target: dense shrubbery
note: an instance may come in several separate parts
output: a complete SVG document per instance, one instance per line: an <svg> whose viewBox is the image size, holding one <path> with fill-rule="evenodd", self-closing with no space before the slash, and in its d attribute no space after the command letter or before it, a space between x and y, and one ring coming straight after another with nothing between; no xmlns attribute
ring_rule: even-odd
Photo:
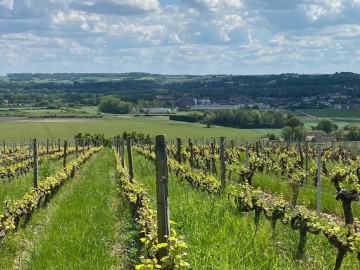
<svg viewBox="0 0 360 270"><path fill-rule="evenodd" d="M100 100L99 108L101 112L119 114L126 114L130 112L130 107L129 103L121 101L121 99L115 97L109 96L102 96Z"/></svg>
<svg viewBox="0 0 360 270"><path fill-rule="evenodd" d="M191 115L170 115L169 119L172 120L176 121L191 122L191 123L198 122L201 118L202 117Z"/></svg>
<svg viewBox="0 0 360 270"><path fill-rule="evenodd" d="M284 114L270 110L263 111L259 110L237 109L239 110L222 110L214 111L215 117L214 124L223 126L239 128L279 128L283 127L286 119Z"/></svg>

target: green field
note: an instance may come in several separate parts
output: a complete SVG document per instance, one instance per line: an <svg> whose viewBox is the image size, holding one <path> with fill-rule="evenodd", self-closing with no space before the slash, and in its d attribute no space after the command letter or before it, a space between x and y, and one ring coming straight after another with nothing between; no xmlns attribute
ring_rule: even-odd
<svg viewBox="0 0 360 270"><path fill-rule="evenodd" d="M13 140L17 141L28 140L29 138L48 139L72 139L76 133L104 134L106 138L121 134L125 131L129 132L133 131L151 135L162 134L166 134L170 140L177 137L188 138L198 138L203 137L208 138L224 136L228 138L240 138L250 140L261 137L265 134L277 130L254 130L230 128L215 126L207 129L204 124L173 121L168 120L168 117L136 117L128 115L126 116L106 116L102 119L42 119L26 120L28 119L18 120L14 119L10 122L4 122L11 119L5 118L0 124L0 140Z"/></svg>
<svg viewBox="0 0 360 270"><path fill-rule="evenodd" d="M300 109L302 110L297 110L298 116L308 130L311 130L311 126L316 126L318 122L321 118L330 118L333 122L337 124L339 128L342 128L349 124L360 124L360 109L348 110L342 109L344 110L332 109Z"/></svg>
<svg viewBox="0 0 360 270"><path fill-rule="evenodd" d="M96 107L69 108L65 107L57 109L35 108L14 107L12 108L0 108L0 117L19 117L40 118L44 118L55 117L53 118L62 117L69 118L80 117L85 118L98 117L102 117L98 113L98 108Z"/></svg>
<svg viewBox="0 0 360 270"><path fill-rule="evenodd" d="M341 118L360 119L360 109L353 109L349 110L343 109L302 109L297 111L302 112L316 117L323 118L337 118L335 119Z"/></svg>

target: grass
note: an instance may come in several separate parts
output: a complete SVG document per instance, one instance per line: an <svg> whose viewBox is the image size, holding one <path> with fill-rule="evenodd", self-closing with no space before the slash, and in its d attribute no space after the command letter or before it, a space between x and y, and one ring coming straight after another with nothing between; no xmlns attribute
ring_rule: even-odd
<svg viewBox="0 0 360 270"><path fill-rule="evenodd" d="M88 118L100 117L97 114L97 107L70 108L49 109L43 108L30 108L17 107L13 108L4 108L0 109L0 117L18 117L41 118L51 118L49 117L58 118L62 117L67 118L73 118L80 117L78 118L84 117L82 118L90 117Z"/></svg>
<svg viewBox="0 0 360 270"><path fill-rule="evenodd" d="M360 110L358 109L348 109L350 110L342 109L300 109L302 110L298 110L298 111L321 118L360 118Z"/></svg>
<svg viewBox="0 0 360 270"><path fill-rule="evenodd" d="M194 138L207 137L207 138L224 136L228 138L242 138L250 140L254 138L258 138L262 136L259 132L247 129L240 129L215 126L207 129L205 125L197 123L188 123L175 121L171 121L163 117L134 117L130 115L122 116L116 116L106 115L102 120L95 119L91 120L83 119L79 121L72 121L70 118L65 121L60 121L51 119L41 120L43 119L25 120L18 122L0 122L1 140L12 141L28 140L28 138L36 138L40 140L49 139L55 139L60 138L61 140L73 138L76 133L104 134L107 137L111 137L124 132L124 131L131 132L133 131L152 135L161 134L167 134L168 139L173 139L177 137L188 138ZM267 130L263 130L263 133L267 134Z"/></svg>
<svg viewBox="0 0 360 270"><path fill-rule="evenodd" d="M318 122L318 118L330 118L334 123L338 125L339 128L342 128L347 125L352 123L359 124L360 122L360 109L356 109L348 110L343 109L339 110L335 109L302 109L297 112L302 112L315 117L304 116L304 115L299 116L302 122L304 122L305 126L308 130L311 130L311 126L316 126Z"/></svg>
<svg viewBox="0 0 360 270"><path fill-rule="evenodd" d="M178 181L174 175L170 173L169 184L170 208L170 219L177 223L176 230L185 237L185 241L190 247L188 251L188 261L191 265L191 269L326 269L332 269L335 261L336 249L332 247L324 237L320 236L308 235L305 258L301 260L295 260L294 256L299 239L298 232L291 230L289 226L278 224L275 233L271 228L270 223L262 216L259 229L256 233L253 218L253 213L238 213L230 206L225 197L211 196L203 192L196 191L186 183ZM155 176L148 173L154 171L154 167L151 162L135 154L134 160L135 168L135 177L145 185L153 199L153 207L155 207ZM343 269L356 270L359 266L353 253L344 258Z"/></svg>
<svg viewBox="0 0 360 270"><path fill-rule="evenodd" d="M35 213L26 229L22 228L16 233L8 236L0 247L2 258L0 262L0 269L132 269L135 252L135 230L129 206L126 202L124 197L120 197L114 177L114 158L111 150L107 149L92 157L77 173L75 177L66 183L46 208Z"/></svg>

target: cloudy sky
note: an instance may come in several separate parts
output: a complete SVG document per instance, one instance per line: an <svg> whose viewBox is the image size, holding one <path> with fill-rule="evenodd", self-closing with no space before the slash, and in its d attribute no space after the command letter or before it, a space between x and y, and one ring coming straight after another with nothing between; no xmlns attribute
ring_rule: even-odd
<svg viewBox="0 0 360 270"><path fill-rule="evenodd" d="M360 0L165 0L0 0L0 74L15 72L125 72L138 71L167 74L273 74L289 72L304 73L333 73L339 71L347 71L360 72Z"/></svg>

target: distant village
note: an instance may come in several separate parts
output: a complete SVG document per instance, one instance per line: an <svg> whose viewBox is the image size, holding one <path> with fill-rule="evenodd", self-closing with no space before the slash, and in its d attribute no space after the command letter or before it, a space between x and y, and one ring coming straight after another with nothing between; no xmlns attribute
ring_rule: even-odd
<svg viewBox="0 0 360 270"><path fill-rule="evenodd" d="M307 108L322 108L345 109L356 109L360 107L359 101L354 102L350 96L349 96L338 93L337 94L321 96L306 97L299 99L275 98L262 98L252 99L243 95L234 95L225 100L220 100L200 99L187 96L176 99L173 95L157 95L154 101L155 108L145 108L144 111L150 113L168 113L176 111L202 111L226 109L239 109L243 108L264 109L273 109L277 110Z"/></svg>

